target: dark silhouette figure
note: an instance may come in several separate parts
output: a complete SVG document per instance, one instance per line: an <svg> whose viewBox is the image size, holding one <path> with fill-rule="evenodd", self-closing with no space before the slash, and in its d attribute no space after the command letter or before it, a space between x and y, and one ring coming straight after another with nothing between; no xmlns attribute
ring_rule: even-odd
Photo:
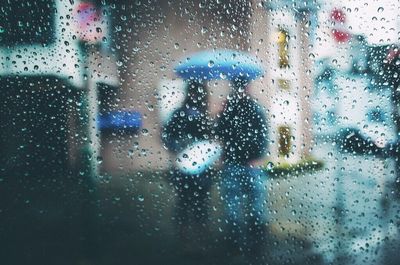
<svg viewBox="0 0 400 265"><path fill-rule="evenodd" d="M203 83L197 80L189 80L187 87L187 95L183 105L175 111L170 119L162 130L162 141L169 151L176 155L192 143L204 140L209 139L211 134L211 124L207 110L207 92ZM208 218L209 194L212 182L209 168L199 174L192 174L185 173L175 167L170 174L170 180L174 187L177 193L177 199L175 211L176 224L181 238L184 242L188 240L189 233L191 233L190 238L192 241L198 239L197 235L193 236L193 232L206 237L205 229Z"/></svg>
<svg viewBox="0 0 400 265"><path fill-rule="evenodd" d="M251 167L251 162L264 156L267 150L267 120L263 110L248 94L246 90L248 85L247 80L238 78L233 81L233 90L222 113L217 126L217 133L224 146L224 153L221 186L221 194L226 206L229 236L229 240L234 252L238 250L244 251L250 261L255 259L260 261L266 250L265 246L267 234L267 207L266 202L267 190L265 186L266 174L260 169Z"/></svg>
<svg viewBox="0 0 400 265"><path fill-rule="evenodd" d="M339 132L339 137L340 147L342 151L347 152L354 154L361 155L373 155L380 158L395 158L395 163L396 177L395 182L393 186L393 190L397 198L400 198L400 178L397 172L400 172L399 166L400 156L400 140L396 139L398 140L381 145L377 141L373 141L372 139L364 137L358 129L352 128L346 128Z"/></svg>

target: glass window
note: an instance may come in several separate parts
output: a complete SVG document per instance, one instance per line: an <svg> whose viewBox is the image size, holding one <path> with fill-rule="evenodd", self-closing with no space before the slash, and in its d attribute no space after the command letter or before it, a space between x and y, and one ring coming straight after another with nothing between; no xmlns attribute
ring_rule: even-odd
<svg viewBox="0 0 400 265"><path fill-rule="evenodd" d="M367 1L301 0L50 0L0 0L0 264L113 265L193 265L197 264L228 265L302 264L309 265L364 264L399 265L400 256L400 42L400 2L391 0Z"/></svg>

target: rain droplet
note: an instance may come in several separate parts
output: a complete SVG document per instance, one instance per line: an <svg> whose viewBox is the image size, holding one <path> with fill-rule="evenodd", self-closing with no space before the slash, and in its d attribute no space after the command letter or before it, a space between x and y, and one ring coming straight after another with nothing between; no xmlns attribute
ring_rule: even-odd
<svg viewBox="0 0 400 265"><path fill-rule="evenodd" d="M267 166L268 171L269 170L273 169L274 165L272 162L268 162L266 168Z"/></svg>

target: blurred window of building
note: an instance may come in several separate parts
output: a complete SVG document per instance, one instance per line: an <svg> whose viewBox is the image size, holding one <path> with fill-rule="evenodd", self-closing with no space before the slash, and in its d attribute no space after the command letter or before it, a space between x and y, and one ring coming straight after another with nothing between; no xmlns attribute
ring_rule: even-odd
<svg viewBox="0 0 400 265"><path fill-rule="evenodd" d="M290 90L290 81L286 79L278 79L278 87L282 90Z"/></svg>
<svg viewBox="0 0 400 265"><path fill-rule="evenodd" d="M278 46L279 62L279 67L281 68L285 68L289 67L289 56L288 51L289 35L287 31L283 29L280 29L278 33L278 38L277 42Z"/></svg>
<svg viewBox="0 0 400 265"><path fill-rule="evenodd" d="M291 148L291 129L290 127L286 125L283 125L278 127L278 135L279 151L279 155L284 156L288 156L290 152Z"/></svg>

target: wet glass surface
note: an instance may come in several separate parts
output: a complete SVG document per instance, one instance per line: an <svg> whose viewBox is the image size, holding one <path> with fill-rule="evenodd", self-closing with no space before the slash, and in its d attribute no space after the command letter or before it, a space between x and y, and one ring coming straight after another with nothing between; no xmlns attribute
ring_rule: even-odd
<svg viewBox="0 0 400 265"><path fill-rule="evenodd" d="M400 180L399 173L400 31L399 2L386 0L382 1L207 0L203 1L153 0L88 0L18 1L4 0L0 5L0 264L74 264L78 265L151 264L322 264L399 264L399 234Z"/></svg>

